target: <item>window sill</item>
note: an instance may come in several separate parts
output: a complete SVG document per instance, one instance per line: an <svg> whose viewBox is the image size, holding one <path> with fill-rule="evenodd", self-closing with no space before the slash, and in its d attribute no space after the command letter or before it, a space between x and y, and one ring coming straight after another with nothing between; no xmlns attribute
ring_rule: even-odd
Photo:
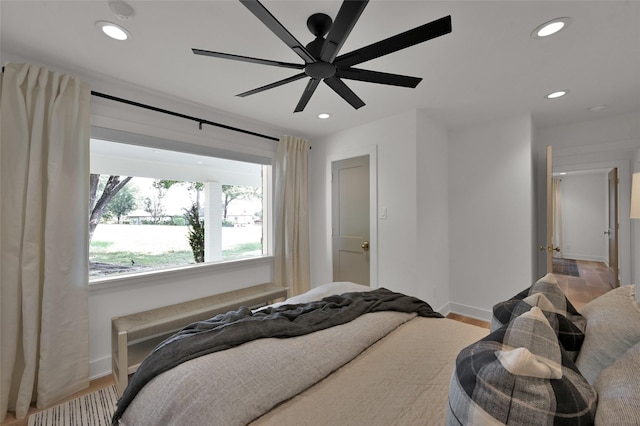
<svg viewBox="0 0 640 426"><path fill-rule="evenodd" d="M198 274L211 273L236 269L244 269L251 266L273 263L273 256L263 256L245 259L236 259L224 261L212 262L182 267L145 272L134 273L100 278L89 281L88 287L90 292L113 288L123 286L141 286L150 284L160 278L164 279L168 278L175 279L179 279L189 275Z"/></svg>

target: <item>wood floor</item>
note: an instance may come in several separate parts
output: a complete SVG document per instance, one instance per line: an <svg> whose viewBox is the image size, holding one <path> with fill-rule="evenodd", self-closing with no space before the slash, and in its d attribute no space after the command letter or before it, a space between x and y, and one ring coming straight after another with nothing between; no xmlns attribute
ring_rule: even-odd
<svg viewBox="0 0 640 426"><path fill-rule="evenodd" d="M577 277L555 274L558 283L576 309L580 310L585 304L612 289L608 282L608 269L604 263L585 261L577 261L580 277ZM114 384L113 376L109 375L92 381L89 388L75 394L60 403L91 393L97 390ZM485 328L491 327L487 322L453 313L451 313L446 317L455 320ZM14 413L10 412L5 420L0 426L27 426L27 419L15 419ZM29 415L41 410L32 407L29 412Z"/></svg>
<svg viewBox="0 0 640 426"><path fill-rule="evenodd" d="M601 262L585 261L578 260L577 263L580 277L567 276L567 275L554 274L560 286L571 302L578 311L587 303L612 289L609 283L609 271L607 265Z"/></svg>
<svg viewBox="0 0 640 426"><path fill-rule="evenodd" d="M447 318L451 319L465 323L488 329L490 328L490 324L488 322L472 318L467 317L459 314L453 313L448 313Z"/></svg>

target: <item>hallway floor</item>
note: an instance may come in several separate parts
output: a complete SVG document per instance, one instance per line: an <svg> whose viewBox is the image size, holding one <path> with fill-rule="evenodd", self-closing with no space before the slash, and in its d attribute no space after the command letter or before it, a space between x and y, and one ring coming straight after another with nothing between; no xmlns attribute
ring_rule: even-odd
<svg viewBox="0 0 640 426"><path fill-rule="evenodd" d="M567 275L554 274L560 286L568 298L578 311L586 304L592 300L612 289L611 285L608 283L609 279L609 273L608 268L603 262L586 261L578 260L577 263L580 277L567 276Z"/></svg>

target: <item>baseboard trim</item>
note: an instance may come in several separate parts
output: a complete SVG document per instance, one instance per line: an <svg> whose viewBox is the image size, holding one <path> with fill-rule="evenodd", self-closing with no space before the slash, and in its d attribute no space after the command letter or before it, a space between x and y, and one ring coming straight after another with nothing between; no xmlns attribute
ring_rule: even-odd
<svg viewBox="0 0 640 426"><path fill-rule="evenodd" d="M461 315L471 318L487 322L490 322L492 318L492 311L487 310L461 304L451 302L446 305L448 305L448 310L446 314L441 311L439 311L445 315L451 313L455 313Z"/></svg>
<svg viewBox="0 0 640 426"><path fill-rule="evenodd" d="M447 303L438 309L434 310L439 313L446 317L451 311L450 303L448 301Z"/></svg>
<svg viewBox="0 0 640 426"><path fill-rule="evenodd" d="M107 356L100 359L90 361L90 380L94 380L112 374L111 363L111 356Z"/></svg>

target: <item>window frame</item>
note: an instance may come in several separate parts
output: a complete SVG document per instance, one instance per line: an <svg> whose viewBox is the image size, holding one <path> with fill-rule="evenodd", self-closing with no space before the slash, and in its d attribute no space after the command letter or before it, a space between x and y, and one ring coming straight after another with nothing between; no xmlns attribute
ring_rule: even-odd
<svg viewBox="0 0 640 426"><path fill-rule="evenodd" d="M239 151L232 151L212 146L207 146L124 131L95 126L91 126L91 138L154 149L164 150L237 161L252 163L270 167L271 172L262 177L263 187L263 209L262 213L263 239L263 255L237 259L223 259L194 264L148 271L117 274L95 278L88 277L88 285L91 290L152 282L160 278L169 278L178 280L196 274L211 273L229 269L239 269L259 264L273 262L273 198L274 194L273 177L275 153L270 157ZM89 245L87 240L87 251L89 251Z"/></svg>

